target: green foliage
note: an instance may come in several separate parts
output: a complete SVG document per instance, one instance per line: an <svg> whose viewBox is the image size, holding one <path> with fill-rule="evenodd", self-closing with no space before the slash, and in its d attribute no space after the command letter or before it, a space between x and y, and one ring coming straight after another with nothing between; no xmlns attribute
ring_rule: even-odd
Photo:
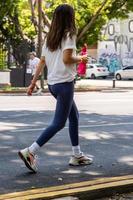
<svg viewBox="0 0 133 200"><path fill-rule="evenodd" d="M28 0L22 0L24 1L20 1L19 5L18 3L19 20L22 31L23 29L23 34L27 36L27 37L31 39L36 37L35 30L33 24L31 22L31 13L30 6L28 2Z"/></svg>
<svg viewBox="0 0 133 200"><path fill-rule="evenodd" d="M1 31L5 30L4 31L8 30L7 35L8 36L13 35L11 34L15 34L14 29L15 31L15 24L14 24L12 19L13 19L16 14L17 6L19 1L16 0L12 1L8 0L6 1L2 1L0 4L0 22L1 28L0 26L1 30L0 28Z"/></svg>
<svg viewBox="0 0 133 200"><path fill-rule="evenodd" d="M45 10L49 17L51 17L51 15L53 12L53 11L59 4L64 3L68 3L74 7L75 11L76 22L78 31L79 34L82 30L89 22L100 6L103 0L83 0L85 1L77 0L65 0L67 1L59 0L47 0L44 2L46 2L45 4L47 8ZM105 14L104 16L104 13L102 13L99 18L98 18L90 29L86 33L83 38L82 37L78 44L80 47L81 43L82 43L86 42L91 45L97 42L99 33L102 26L106 22L107 18Z"/></svg>
<svg viewBox="0 0 133 200"><path fill-rule="evenodd" d="M6 55L4 51L4 53L0 51L0 70L4 70L7 69Z"/></svg>
<svg viewBox="0 0 133 200"><path fill-rule="evenodd" d="M131 12L133 12L133 1L131 0L116 0L118 1L113 1L113 3L108 6L105 10L105 12L106 12L109 19L114 18L119 18L123 19L127 17L128 17L128 13Z"/></svg>
<svg viewBox="0 0 133 200"><path fill-rule="evenodd" d="M35 37L35 32L34 27L31 22L31 13L29 4L27 0L8 0L0 2L0 20L3 26L3 28L8 29L8 35L10 35L14 37L14 39L20 39L18 34L16 34L16 28L14 27L19 26L23 33L23 35L29 36L27 37L31 38ZM18 24L14 24L15 16L17 20L17 16L18 18Z"/></svg>
<svg viewBox="0 0 133 200"><path fill-rule="evenodd" d="M91 27L85 34L81 39L79 42L79 46L82 43L86 42L91 45L97 42L101 28L109 19L117 17L118 18L123 18L127 17L129 12L132 11L133 11L133 1L131 0L108 0L106 4L101 12L99 16ZM76 22L78 30L78 33L80 33L86 25L87 24L88 24L97 11L101 5L103 1L104 0L64 0L46 0L45 3L46 1L45 5L47 6L46 12L50 18L51 16L51 15L56 6L57 6L62 3L67 3L71 4L74 8L76 12Z"/></svg>
<svg viewBox="0 0 133 200"><path fill-rule="evenodd" d="M19 39L19 34L18 36L17 34L15 38L16 31L15 33L16 30L13 23L11 18L17 13L19 22L19 25L24 35L31 39L36 37L36 35L34 27L32 23L31 22L31 14L30 7L28 1L29 0L9 0L3 1L1 0L0 5L0 21L2 21L4 27L8 27L9 32L7 33L10 35L14 35L15 39ZM79 33L80 33L85 26L87 24L88 24L92 17L93 17L100 6L102 4L103 0L83 0L85 1L79 0L47 0L44 2L43 0L43 7L45 11L49 18L51 18L54 10L58 5L64 3L68 3L74 7L76 14L76 22ZM109 19L116 17L121 17L122 18L127 17L128 13L128 12L133 11L133 1L131 0L117 0L119 1L112 0L108 0L106 5L105 7L91 28L86 33L80 42L83 42L87 40L89 44L95 43L98 38L99 32L101 28L106 22Z"/></svg>
<svg viewBox="0 0 133 200"><path fill-rule="evenodd" d="M19 39L19 35L15 36L16 32L15 25L12 20L13 16L17 14L18 15L19 25L24 35L31 39L36 37L35 30L33 25L31 22L31 14L30 7L28 1L29 0L9 0L3 1L1 0L0 5L0 21L2 21L4 28L8 28L9 32L7 33L10 35L14 35L15 39ZM73 6L76 12L76 21L77 27L80 33L85 26L89 22L96 12L100 6L102 4L103 0L83 0L85 1L79 0L45 0L47 1L43 2L43 7L45 11L49 18L51 18L54 10L58 5L64 3L68 3ZM104 9L96 20L92 27L86 32L85 36L81 40L81 41L85 41L86 39L89 43L93 43L97 40L98 36L100 30L102 25L106 23L107 19L110 19L115 17L119 18L119 17L123 18L128 16L128 12L133 11L133 1L131 0L117 0L119 1L111 0L113 1L109 0L108 1Z"/></svg>
<svg viewBox="0 0 133 200"><path fill-rule="evenodd" d="M5 0L7 1L0 0L0 36L2 35L6 42L9 38L14 51L15 56L18 52L18 46L21 49L22 46L26 46L24 41L26 37L29 41L37 37L34 26L31 22L31 13L30 6L27 0ZM115 17L118 18L123 18L127 17L129 12L133 11L133 0L107 0L106 4L102 10L99 15L89 29L85 33L78 43L80 45L85 42L89 45L96 43L98 39L101 28L108 20ZM48 0L43 1L43 8L47 16L51 19L54 9L60 4L64 3L68 3L74 7L75 11L76 21L78 32L79 35L85 26L89 23L100 7L101 7L103 0ZM19 55L17 55L16 59L19 59ZM37 17L37 12L35 16Z"/></svg>
<svg viewBox="0 0 133 200"><path fill-rule="evenodd" d="M29 47L28 47L30 40L35 34L34 32L35 32L31 24L29 17L30 13L30 9L28 6L27 0L7 0L5 1L1 1L0 4L0 40L2 37L2 42L7 46L8 42L12 46L13 54L17 62L16 62L18 65L24 63L26 56ZM24 43L25 43L25 46L27 46L27 50L21 48Z"/></svg>

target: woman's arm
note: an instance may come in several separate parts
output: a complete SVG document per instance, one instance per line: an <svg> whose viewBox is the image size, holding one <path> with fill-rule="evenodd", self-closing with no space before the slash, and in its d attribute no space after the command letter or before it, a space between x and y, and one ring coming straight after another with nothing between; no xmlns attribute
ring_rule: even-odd
<svg viewBox="0 0 133 200"><path fill-rule="evenodd" d="M87 63L88 62L88 58L87 55L75 56L72 55L73 51L73 49L67 49L63 51L63 60L64 64L69 65L67 64L72 64L82 62Z"/></svg>
<svg viewBox="0 0 133 200"><path fill-rule="evenodd" d="M38 79L39 76L43 69L45 65L45 57L41 57L41 58L37 66L36 71L32 80L32 83L35 84Z"/></svg>
<svg viewBox="0 0 133 200"><path fill-rule="evenodd" d="M32 93L35 87L36 83L36 81L37 81L39 76L43 69L45 65L45 57L41 57L41 58L37 66L36 71L30 85L29 86L27 92L28 95L32 95Z"/></svg>

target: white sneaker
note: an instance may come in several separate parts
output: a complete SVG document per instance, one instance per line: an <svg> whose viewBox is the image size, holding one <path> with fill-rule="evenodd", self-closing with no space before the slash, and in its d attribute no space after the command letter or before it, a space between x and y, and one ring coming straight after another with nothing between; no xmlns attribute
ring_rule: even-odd
<svg viewBox="0 0 133 200"><path fill-rule="evenodd" d="M18 153L19 157L23 160L27 168L34 172L35 174L37 171L37 164L36 155L35 155L31 153L30 153L28 148L26 148L24 149L19 151Z"/></svg>
<svg viewBox="0 0 133 200"><path fill-rule="evenodd" d="M69 165L74 166L87 165L89 165L93 163L93 159L88 157L89 156L87 156L83 154L82 153L81 157L72 156L70 159L69 164Z"/></svg>
<svg viewBox="0 0 133 200"><path fill-rule="evenodd" d="M41 88L37 90L36 94L38 95L42 93L42 88Z"/></svg>

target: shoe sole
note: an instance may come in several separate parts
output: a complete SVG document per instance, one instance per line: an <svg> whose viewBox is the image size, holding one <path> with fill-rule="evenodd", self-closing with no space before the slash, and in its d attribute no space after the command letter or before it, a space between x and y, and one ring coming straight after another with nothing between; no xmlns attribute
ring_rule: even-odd
<svg viewBox="0 0 133 200"><path fill-rule="evenodd" d="M89 161L88 163L78 162L80 163L74 164L69 163L70 166L81 166L86 165L90 165L94 162Z"/></svg>
<svg viewBox="0 0 133 200"><path fill-rule="evenodd" d="M32 168L26 160L22 153L19 151L18 154L19 156L23 161L28 169L30 169L32 172L37 173L37 171Z"/></svg>

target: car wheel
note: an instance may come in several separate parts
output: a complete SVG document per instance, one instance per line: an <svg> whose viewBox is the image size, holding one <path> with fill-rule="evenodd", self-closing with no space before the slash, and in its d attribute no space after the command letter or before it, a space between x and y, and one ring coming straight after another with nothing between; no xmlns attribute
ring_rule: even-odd
<svg viewBox="0 0 133 200"><path fill-rule="evenodd" d="M96 79L96 78L95 74L91 74L91 79Z"/></svg>
<svg viewBox="0 0 133 200"><path fill-rule="evenodd" d="M116 78L117 80L121 80L121 75L120 74L116 74Z"/></svg>

